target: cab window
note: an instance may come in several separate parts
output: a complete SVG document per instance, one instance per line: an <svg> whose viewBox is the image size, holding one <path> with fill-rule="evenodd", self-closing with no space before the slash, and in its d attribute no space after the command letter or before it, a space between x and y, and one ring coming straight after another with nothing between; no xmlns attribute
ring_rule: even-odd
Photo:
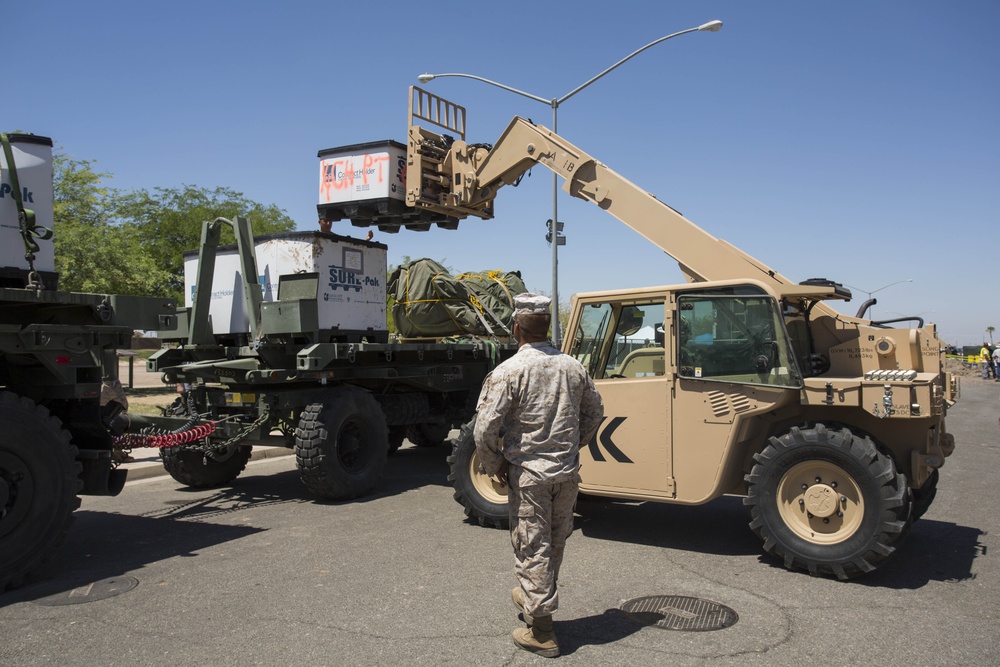
<svg viewBox="0 0 1000 667"><path fill-rule="evenodd" d="M612 379L657 377L665 374L666 368L663 327L664 317L664 304L662 300L589 304L584 306L579 324L574 334L573 354L584 366L594 379Z"/></svg>
<svg viewBox="0 0 1000 667"><path fill-rule="evenodd" d="M802 381L776 301L767 296L738 296L692 295L678 298L678 321L677 354L678 373L681 377L751 384L802 387Z"/></svg>

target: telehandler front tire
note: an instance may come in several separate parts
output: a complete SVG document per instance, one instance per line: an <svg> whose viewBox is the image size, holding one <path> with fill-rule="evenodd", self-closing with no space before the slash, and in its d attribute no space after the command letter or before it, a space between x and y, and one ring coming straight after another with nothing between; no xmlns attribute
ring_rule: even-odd
<svg viewBox="0 0 1000 667"><path fill-rule="evenodd" d="M381 478L389 450L388 429L382 407L369 393L357 387L342 386L331 389L323 402L308 405L302 413L296 435L296 460L302 481L312 494L331 500L349 500L369 493Z"/></svg>
<svg viewBox="0 0 1000 667"><path fill-rule="evenodd" d="M447 461L449 465L448 481L452 483L454 490L454 499L462 505L466 516L476 521L482 526L494 527L504 529L509 529L509 519L507 501L507 488L479 471L479 460L476 450L474 438L475 417L473 420L463 425L457 438L452 441L452 452Z"/></svg>
<svg viewBox="0 0 1000 667"><path fill-rule="evenodd" d="M892 555L907 531L910 507L905 477L898 473L892 458L879 452L870 438L854 435L846 428L829 428L817 423L813 428L793 428L780 437L772 437L764 450L754 456L755 464L747 478L748 494L744 501L751 514L750 526L763 541L765 551L781 559L789 570L805 570L814 575L831 575L843 580L870 573Z"/></svg>
<svg viewBox="0 0 1000 667"><path fill-rule="evenodd" d="M83 486L79 476L82 465L76 460L77 448L71 444L71 437L58 418L52 416L46 408L25 397L4 390L0 395L0 592L20 585L31 570L49 558L62 541L73 520L73 511L81 505L77 494Z"/></svg>

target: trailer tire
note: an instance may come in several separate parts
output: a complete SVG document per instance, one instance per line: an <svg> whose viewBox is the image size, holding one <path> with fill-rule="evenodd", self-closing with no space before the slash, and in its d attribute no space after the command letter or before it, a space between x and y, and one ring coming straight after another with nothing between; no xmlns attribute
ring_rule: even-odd
<svg viewBox="0 0 1000 667"><path fill-rule="evenodd" d="M449 465L448 481L453 485L455 501L462 505L466 516L476 521L482 526L506 529L510 526L508 510L506 487L498 484L479 471L479 462L474 439L475 417L462 426L459 435L452 442L452 452L447 461Z"/></svg>
<svg viewBox="0 0 1000 667"><path fill-rule="evenodd" d="M174 480L191 488L213 488L223 486L235 480L245 468L252 455L252 447L245 445L233 445L224 452L208 454L200 450L188 449L179 446L161 448L160 453L161 460L165 469Z"/></svg>
<svg viewBox="0 0 1000 667"><path fill-rule="evenodd" d="M356 387L344 386L333 388L323 402L308 405L302 413L296 438L296 460L303 483L314 495L333 500L347 500L361 496L371 491L380 479L388 456L388 431L384 414L379 404L368 392Z"/></svg>
<svg viewBox="0 0 1000 667"><path fill-rule="evenodd" d="M451 430L449 424L442 422L423 422L418 424L414 424L408 427L406 434L407 439L416 446L422 448L438 447L445 442Z"/></svg>
<svg viewBox="0 0 1000 667"><path fill-rule="evenodd" d="M893 554L907 531L910 510L909 493L904 475L898 473L892 459L878 451L871 438L853 435L847 428L826 428L822 423L810 428L793 428L780 437L772 437L764 451L754 455L755 464L746 479L749 495L743 500L751 515L750 527L763 540L765 551L781 559L788 570L807 570L811 574L850 579L872 571Z"/></svg>
<svg viewBox="0 0 1000 667"><path fill-rule="evenodd" d="M407 428L406 426L393 426L388 428L388 454L391 455L395 453L402 445L406 438Z"/></svg>
<svg viewBox="0 0 1000 667"><path fill-rule="evenodd" d="M73 511L81 505L77 494L83 486L79 477L82 467L76 459L78 451L61 422L44 407L25 397L4 390L0 395L0 592L21 585L30 571L48 559L62 542L73 519Z"/></svg>

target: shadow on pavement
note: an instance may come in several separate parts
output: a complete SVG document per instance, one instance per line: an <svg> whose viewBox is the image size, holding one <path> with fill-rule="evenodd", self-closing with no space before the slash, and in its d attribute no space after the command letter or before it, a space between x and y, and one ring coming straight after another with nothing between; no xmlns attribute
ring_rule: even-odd
<svg viewBox="0 0 1000 667"><path fill-rule="evenodd" d="M621 640L641 630L643 626L625 617L619 609L608 609L601 614L563 621L556 620L553 625L555 631L557 635L561 654L568 655L585 646L606 644Z"/></svg>
<svg viewBox="0 0 1000 667"><path fill-rule="evenodd" d="M719 555L759 555L760 562L784 570L780 561L764 553L761 542L748 526L749 517L741 498L727 496L702 506L682 506L651 503L629 503L589 497L578 502L576 528L587 537ZM932 581L959 582L974 578L972 566L975 559L987 552L981 538L985 533L977 528L924 518L915 523L895 555L875 572L852 581L861 585L899 589L916 589Z"/></svg>
<svg viewBox="0 0 1000 667"><path fill-rule="evenodd" d="M979 529L925 518L915 523L895 554L875 571L845 583L892 589L918 589L933 581L948 583L957 583L976 578L972 571L972 564L978 556L986 554L986 547L979 538L987 533ZM762 553L760 557L761 562L777 569L784 569L779 561Z"/></svg>
<svg viewBox="0 0 1000 667"><path fill-rule="evenodd" d="M445 444L435 447L404 446L389 457L381 481L370 496L358 500L371 500L400 493L425 486L451 486L447 480L448 466L446 460L451 448Z"/></svg>
<svg viewBox="0 0 1000 667"><path fill-rule="evenodd" d="M898 589L914 589L922 587L932 581L951 583L957 583L975 578L971 567L977 557L986 555L986 547L979 538L987 533L977 528L924 518L914 524L909 535L892 559L872 574L858 579L856 583L868 586Z"/></svg>
<svg viewBox="0 0 1000 667"><path fill-rule="evenodd" d="M0 606L39 599L71 591L81 586L139 570L148 564L177 556L192 557L203 549L258 533L264 530L251 526L234 526L190 520L175 516L133 516L107 512L79 511L68 538L52 560L23 588L0 595Z"/></svg>
<svg viewBox="0 0 1000 667"><path fill-rule="evenodd" d="M642 503L621 502L592 497L582 498L578 501L576 528L588 537L593 538L720 555L751 555L761 551L760 542L748 527L749 516L742 504L742 498L726 496L701 506L682 506L648 502Z"/></svg>

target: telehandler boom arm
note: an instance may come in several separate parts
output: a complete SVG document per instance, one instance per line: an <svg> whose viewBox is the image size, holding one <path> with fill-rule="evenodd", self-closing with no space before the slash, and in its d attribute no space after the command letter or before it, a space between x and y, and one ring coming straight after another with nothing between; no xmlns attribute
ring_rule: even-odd
<svg viewBox="0 0 1000 667"><path fill-rule="evenodd" d="M473 215L486 219L493 217L493 201L502 186L516 184L523 174L539 163L566 179L562 188L573 196L594 203L674 258L689 282L756 279L772 285L778 294L808 295L815 298L851 298L848 292L830 287L802 287L727 242L713 236L649 193L553 132L516 116L492 147L464 142L464 109L415 87L411 88L407 160L407 205L434 212L452 220ZM420 120L459 134L462 139L436 133L419 125Z"/></svg>

